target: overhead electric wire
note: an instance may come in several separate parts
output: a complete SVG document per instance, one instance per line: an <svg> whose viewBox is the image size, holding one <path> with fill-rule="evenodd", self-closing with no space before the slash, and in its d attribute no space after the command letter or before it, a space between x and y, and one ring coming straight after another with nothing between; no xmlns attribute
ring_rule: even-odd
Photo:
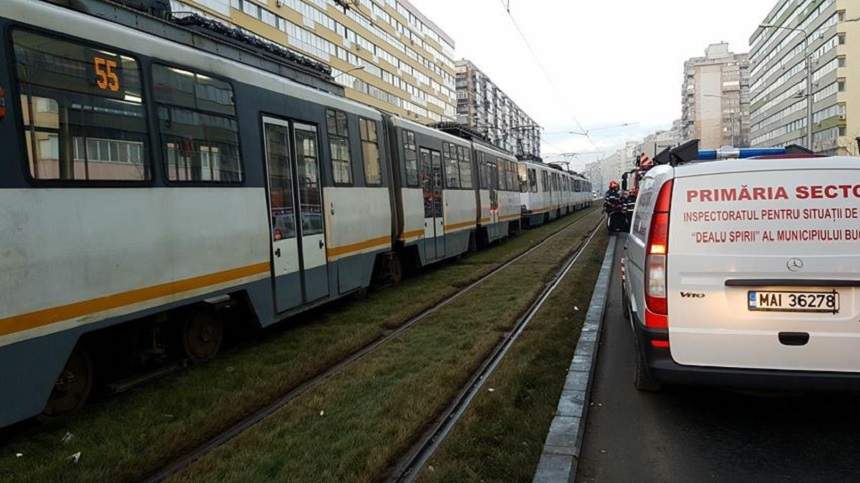
<svg viewBox="0 0 860 483"><path fill-rule="evenodd" d="M515 29L523 41L525 45L548 82L561 101L570 108L569 102L563 94L561 90L554 81L530 43L511 12L510 7L510 0L499 0L507 13ZM585 136L594 149L598 149L598 147L587 133L588 132L573 113L571 108L570 115L580 131L587 132Z"/></svg>

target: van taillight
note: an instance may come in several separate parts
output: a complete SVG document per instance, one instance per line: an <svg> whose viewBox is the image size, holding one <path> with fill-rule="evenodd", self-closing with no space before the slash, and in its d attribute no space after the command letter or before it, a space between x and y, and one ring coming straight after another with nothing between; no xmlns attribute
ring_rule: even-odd
<svg viewBox="0 0 860 483"><path fill-rule="evenodd" d="M673 185L673 181L669 180L663 184L659 192L651 222L646 249L645 292L646 298L645 324L647 328L658 329L668 329L667 310L667 259L669 247L669 229L671 200Z"/></svg>

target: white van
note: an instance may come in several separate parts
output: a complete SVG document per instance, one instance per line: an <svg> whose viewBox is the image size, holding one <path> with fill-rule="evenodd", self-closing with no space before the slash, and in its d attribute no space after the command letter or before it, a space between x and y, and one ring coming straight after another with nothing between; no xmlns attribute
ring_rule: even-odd
<svg viewBox="0 0 860 483"><path fill-rule="evenodd" d="M770 157L692 162L675 166L663 165L653 168L643 177L623 260L623 300L637 343L636 387L641 390L658 390L661 384L705 384L749 388L812 389L860 387L860 159L845 157Z"/></svg>

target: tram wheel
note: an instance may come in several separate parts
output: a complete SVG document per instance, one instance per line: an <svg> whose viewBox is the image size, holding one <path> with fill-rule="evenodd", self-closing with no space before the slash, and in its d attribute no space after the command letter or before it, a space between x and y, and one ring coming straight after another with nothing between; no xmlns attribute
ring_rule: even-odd
<svg viewBox="0 0 860 483"><path fill-rule="evenodd" d="M224 335L224 328L223 321L214 312L205 310L198 310L193 312L183 325L181 335L182 343L185 355L193 362L197 363L209 361L216 356L220 348Z"/></svg>
<svg viewBox="0 0 860 483"><path fill-rule="evenodd" d="M76 347L70 356L55 384L44 412L48 416L57 416L70 413L81 409L87 401L93 388L95 376L94 364L87 350L82 347Z"/></svg>

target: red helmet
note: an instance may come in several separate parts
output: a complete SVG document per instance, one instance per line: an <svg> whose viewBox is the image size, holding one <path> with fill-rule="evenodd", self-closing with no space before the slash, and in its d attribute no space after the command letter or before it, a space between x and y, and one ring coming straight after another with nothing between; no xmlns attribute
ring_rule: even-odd
<svg viewBox="0 0 860 483"><path fill-rule="evenodd" d="M609 188L612 189L619 189L620 186L618 182L619 181L613 180L609 183Z"/></svg>

